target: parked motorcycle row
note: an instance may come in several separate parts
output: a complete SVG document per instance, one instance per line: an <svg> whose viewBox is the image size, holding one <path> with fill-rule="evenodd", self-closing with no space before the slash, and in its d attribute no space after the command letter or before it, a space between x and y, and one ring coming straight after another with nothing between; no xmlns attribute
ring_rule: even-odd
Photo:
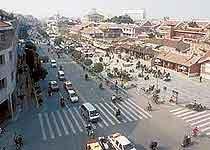
<svg viewBox="0 0 210 150"><path fill-rule="evenodd" d="M196 102L193 103L191 103L184 106L187 107L189 109L200 112L208 109L207 107L203 105Z"/></svg>

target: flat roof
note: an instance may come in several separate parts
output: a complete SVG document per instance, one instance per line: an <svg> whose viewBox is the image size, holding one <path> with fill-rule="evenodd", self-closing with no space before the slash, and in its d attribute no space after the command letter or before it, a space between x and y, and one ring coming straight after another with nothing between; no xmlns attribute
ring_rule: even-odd
<svg viewBox="0 0 210 150"><path fill-rule="evenodd" d="M81 104L83 105L91 111L95 111L96 109L91 103L87 102L88 103Z"/></svg>

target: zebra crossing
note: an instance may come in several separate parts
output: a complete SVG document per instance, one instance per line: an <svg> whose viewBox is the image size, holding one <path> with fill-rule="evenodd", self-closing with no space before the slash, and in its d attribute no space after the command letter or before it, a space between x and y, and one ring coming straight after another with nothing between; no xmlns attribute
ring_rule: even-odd
<svg viewBox="0 0 210 150"><path fill-rule="evenodd" d="M193 127L193 128L197 126L201 132L205 133L206 135L210 135L210 113L209 111L205 111L199 112L195 111L185 108L178 108L168 111L177 117L182 119L192 127Z"/></svg>
<svg viewBox="0 0 210 150"><path fill-rule="evenodd" d="M67 105L68 106L64 109L58 110L54 112L47 112L39 113L38 116L39 121L41 130L42 138L44 140L50 139L54 139L57 137L59 137L67 135L76 135L77 133L81 133L85 131L86 123L86 122L81 115L78 106L71 106L71 107ZM147 112L139 106L136 104L130 99L128 99L121 103L117 106L114 104L110 102L102 102L95 104L93 104L100 114L100 120L97 124L98 128L102 128L119 124L131 122L139 120L152 118L152 116ZM121 108L122 119L118 120L115 116L115 111L117 107Z"/></svg>

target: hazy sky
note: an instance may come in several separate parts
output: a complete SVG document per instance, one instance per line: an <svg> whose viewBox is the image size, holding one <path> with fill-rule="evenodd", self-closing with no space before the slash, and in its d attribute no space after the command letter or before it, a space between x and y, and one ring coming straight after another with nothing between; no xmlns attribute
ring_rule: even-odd
<svg viewBox="0 0 210 150"><path fill-rule="evenodd" d="M37 17L42 17L49 16L58 12L63 15L70 16L82 16L88 12L92 8L96 8L102 12L108 15L112 14L113 15L121 15L124 9L138 9L145 8L147 16L158 17L169 16L174 17L197 18L210 18L210 0L3 0L1 3L1 8L10 11L26 14L31 14Z"/></svg>

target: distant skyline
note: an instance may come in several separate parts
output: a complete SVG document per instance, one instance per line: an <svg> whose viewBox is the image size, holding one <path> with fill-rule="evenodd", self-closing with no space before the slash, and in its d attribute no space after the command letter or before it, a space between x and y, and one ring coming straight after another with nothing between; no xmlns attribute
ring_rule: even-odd
<svg viewBox="0 0 210 150"><path fill-rule="evenodd" d="M5 9L7 11L24 14L25 15L32 15L39 18L52 16L57 13L70 17L81 17L88 13L92 8L95 8L106 15L110 16L119 15L123 15L123 10L134 9L142 9L142 8L146 10L146 15L151 18L151 17L158 18L163 18L164 16L168 16L174 18L185 18L189 19L193 18L197 19L198 18L206 19L206 18L210 19L210 10L209 8L210 4L210 0L200 0L202 1L196 0L4 0L1 4L1 9Z"/></svg>

